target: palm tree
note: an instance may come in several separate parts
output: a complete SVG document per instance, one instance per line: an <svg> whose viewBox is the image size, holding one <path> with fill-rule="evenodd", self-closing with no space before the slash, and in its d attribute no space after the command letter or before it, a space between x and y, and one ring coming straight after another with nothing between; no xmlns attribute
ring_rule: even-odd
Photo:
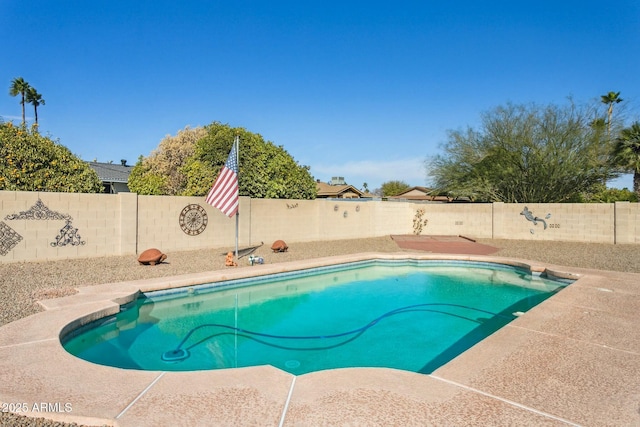
<svg viewBox="0 0 640 427"><path fill-rule="evenodd" d="M640 201L640 122L636 121L629 127L622 130L613 147L613 160L615 165L626 171L631 171L634 173L633 182L633 189Z"/></svg>
<svg viewBox="0 0 640 427"><path fill-rule="evenodd" d="M37 108L41 105L45 105L45 101L35 88L29 86L26 93L26 101L34 106L35 121L35 125L38 126L38 117Z"/></svg>
<svg viewBox="0 0 640 427"><path fill-rule="evenodd" d="M25 118L25 98L27 90L31 86L21 77L13 79L12 83L10 87L10 96L16 96L19 94L21 95L22 117L22 124L24 125L26 121Z"/></svg>
<svg viewBox="0 0 640 427"><path fill-rule="evenodd" d="M607 116L608 116L607 129L607 135L610 142L611 138L611 126L613 110L613 105L619 103L623 101L619 96L621 92L609 92L605 95L601 95L601 102L608 105Z"/></svg>

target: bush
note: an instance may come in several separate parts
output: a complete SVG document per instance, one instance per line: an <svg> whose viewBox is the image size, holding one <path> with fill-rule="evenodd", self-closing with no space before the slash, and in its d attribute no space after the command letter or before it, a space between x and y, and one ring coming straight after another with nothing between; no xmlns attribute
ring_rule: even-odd
<svg viewBox="0 0 640 427"><path fill-rule="evenodd" d="M70 192L94 193L102 191L102 184L96 172L86 163L73 154L65 147L47 137L40 135L34 126L31 131L24 126L14 126L10 123L0 123L0 190L19 191Z"/></svg>

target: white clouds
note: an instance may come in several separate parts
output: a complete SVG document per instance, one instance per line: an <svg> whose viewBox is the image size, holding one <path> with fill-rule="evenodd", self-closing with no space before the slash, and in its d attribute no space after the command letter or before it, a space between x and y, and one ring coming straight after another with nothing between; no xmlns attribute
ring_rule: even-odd
<svg viewBox="0 0 640 427"><path fill-rule="evenodd" d="M412 158L391 160L359 160L347 161L343 163L311 165L311 173L315 178L325 182L336 176L344 177L345 181L357 188L361 188L363 183L367 183L370 190L378 188L385 182L395 180L403 181L412 186L425 185L427 177L423 158L416 157Z"/></svg>
<svg viewBox="0 0 640 427"><path fill-rule="evenodd" d="M8 115L0 115L0 118L5 121L7 122L17 120L22 120L22 116ZM27 121L31 119L28 117L26 117Z"/></svg>

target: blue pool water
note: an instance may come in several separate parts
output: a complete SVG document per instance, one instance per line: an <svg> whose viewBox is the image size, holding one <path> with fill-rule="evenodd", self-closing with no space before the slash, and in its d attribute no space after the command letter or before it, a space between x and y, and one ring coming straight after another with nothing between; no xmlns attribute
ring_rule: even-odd
<svg viewBox="0 0 640 427"><path fill-rule="evenodd" d="M94 363L131 369L170 371L208 370L269 364L293 374L343 367L388 367L428 374L568 284L561 281L551 280L518 268L486 263L431 261L369 261L338 266L147 294L125 307L116 315L98 321L70 334L62 340L65 349L72 354Z"/></svg>

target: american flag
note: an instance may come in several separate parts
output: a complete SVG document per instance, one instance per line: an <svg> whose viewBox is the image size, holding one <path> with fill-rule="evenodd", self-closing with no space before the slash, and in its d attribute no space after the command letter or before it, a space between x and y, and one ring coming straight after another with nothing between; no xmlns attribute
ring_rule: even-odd
<svg viewBox="0 0 640 427"><path fill-rule="evenodd" d="M225 214L230 217L234 216L238 211L239 198L238 175L238 169L237 146L239 143L239 137L236 137L233 146L226 162L206 198L207 203L217 208Z"/></svg>

